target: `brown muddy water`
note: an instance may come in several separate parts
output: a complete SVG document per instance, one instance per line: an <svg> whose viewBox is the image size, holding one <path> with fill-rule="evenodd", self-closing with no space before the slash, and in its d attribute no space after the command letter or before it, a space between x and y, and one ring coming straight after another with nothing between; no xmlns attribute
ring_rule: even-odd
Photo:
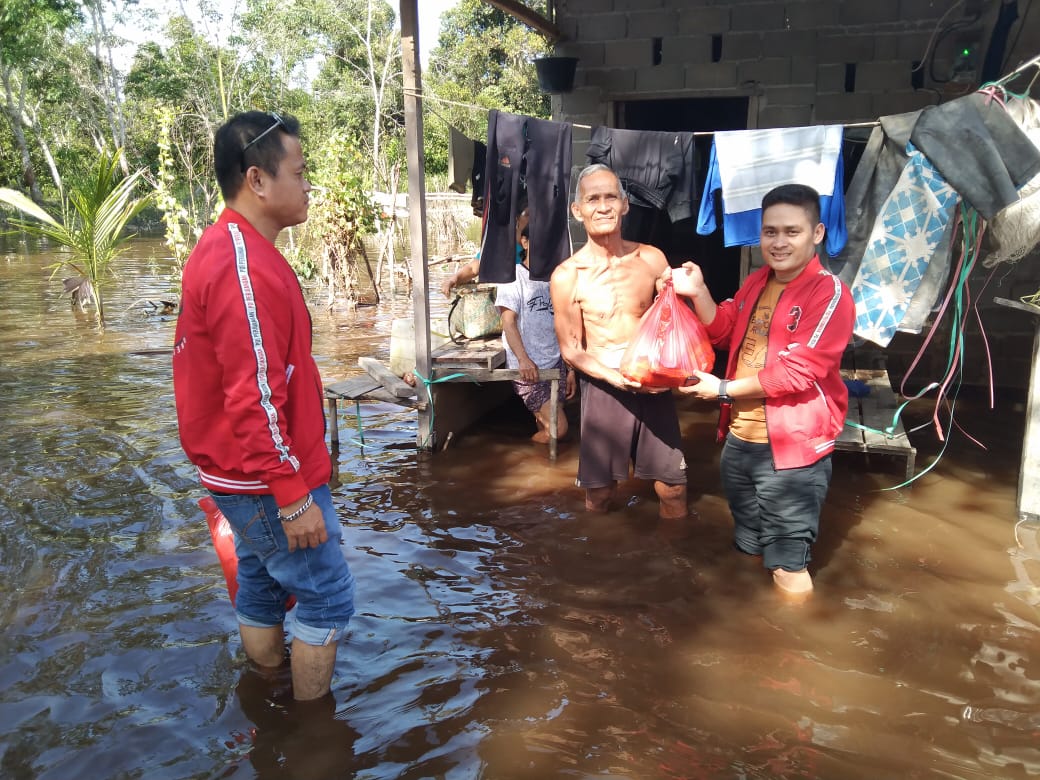
<svg viewBox="0 0 1040 780"><path fill-rule="evenodd" d="M771 592L767 576L729 547L730 520L721 495L711 407L683 402L692 517L683 523L660 523L651 493L640 483L624 484L625 507L607 515L589 515L575 486L575 443L565 443L555 465L534 445L524 416L505 415L432 458L417 455L415 414L379 403L361 404L362 447L352 407L342 410L335 496L345 530L344 551L357 577L358 613L342 646L334 680L335 713L306 713L291 706L278 686L258 683L247 672L222 577L197 500L203 495L177 444L168 354L174 322L132 304L169 295L171 267L157 241L140 240L119 270L121 291L111 299L112 324L103 336L72 312L45 268L54 257L8 241L0 262L0 778L111 778L1013 778L1040 776L1040 539L1036 526L1016 524L1015 494L1023 417L1021 397L999 398L996 413L973 398L961 402L960 422L990 448L983 452L958 435L936 468L910 489L882 490L899 482L900 464L839 454L813 565L818 592L805 606L784 605ZM355 312L315 310L316 352L327 381L356 374L359 354L388 358L390 321L408 310L403 300ZM914 435L922 467L931 462L941 445L927 428ZM913 408L910 424L925 421L928 410Z"/></svg>

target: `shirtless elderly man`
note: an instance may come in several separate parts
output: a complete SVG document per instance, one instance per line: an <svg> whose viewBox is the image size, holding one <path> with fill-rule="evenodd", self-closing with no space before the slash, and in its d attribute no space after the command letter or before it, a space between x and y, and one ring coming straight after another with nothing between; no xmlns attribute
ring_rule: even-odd
<svg viewBox="0 0 1040 780"><path fill-rule="evenodd" d="M549 286L555 314L555 327L563 359L579 373L581 405L581 437L577 484L586 489L586 508L606 512L616 494L618 481L628 477L631 463L635 478L653 480L662 518L681 519L687 515L686 467L674 399L670 392L645 387L624 377L619 370L621 358L643 315L654 300L658 281L670 267L661 251L651 246L621 239L621 222L630 205L616 175L605 164L588 165L577 177L576 200L570 205L573 216L584 224L588 242L554 271Z"/></svg>

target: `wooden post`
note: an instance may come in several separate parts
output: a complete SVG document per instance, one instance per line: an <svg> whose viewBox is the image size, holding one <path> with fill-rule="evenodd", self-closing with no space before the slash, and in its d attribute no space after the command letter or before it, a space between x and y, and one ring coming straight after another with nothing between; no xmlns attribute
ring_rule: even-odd
<svg viewBox="0 0 1040 780"><path fill-rule="evenodd" d="M559 383L559 378L555 378L550 381L550 406L549 435L550 439L549 444L549 455L551 461L556 461L557 457L558 445Z"/></svg>
<svg viewBox="0 0 1040 780"><path fill-rule="evenodd" d="M1025 423L1025 429L1018 487L1018 507L1020 518L1035 521L1040 520L1040 309L1018 301L998 297L993 300L1000 305L1030 313L1035 317L1034 349L1031 367Z"/></svg>
<svg viewBox="0 0 1040 780"><path fill-rule="evenodd" d="M429 305L423 138L423 124L421 100L422 84L419 51L418 0L399 0L399 16L401 24L401 37L408 176L408 196L412 278L412 291L416 360L416 370L424 377L431 378L431 351ZM422 450L435 450L435 444L432 427L433 404L418 411L417 447Z"/></svg>
<svg viewBox="0 0 1040 780"><path fill-rule="evenodd" d="M328 417L330 434L331 448L334 455L339 453L338 408L338 402L336 398L327 396Z"/></svg>

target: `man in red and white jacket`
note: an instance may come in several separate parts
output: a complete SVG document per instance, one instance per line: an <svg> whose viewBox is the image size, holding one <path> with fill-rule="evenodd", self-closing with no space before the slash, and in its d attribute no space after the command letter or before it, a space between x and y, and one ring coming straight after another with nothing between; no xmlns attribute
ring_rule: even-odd
<svg viewBox="0 0 1040 780"><path fill-rule="evenodd" d="M285 660L283 625L287 596L294 595L297 602L291 665L295 699L310 701L329 694L338 641L353 612L354 581L340 548L341 530L328 486L332 463L324 439L323 385L312 354L312 322L297 277L274 243L281 229L307 220L309 187L296 119L260 111L235 115L216 132L214 146L215 171L227 206L217 222L204 232L185 266L173 358L174 391L182 446L235 533L239 585L235 603L244 650L259 667L279 667Z"/></svg>
<svg viewBox="0 0 1040 780"><path fill-rule="evenodd" d="M815 248L824 238L817 191L803 185L782 185L765 194L762 205L761 251L766 265L749 276L733 298L716 305L696 264L686 263L672 274L676 292L690 297L714 344L730 352L724 380L698 371L696 384L679 391L723 403L720 436L726 436L721 463L723 483L735 522L735 546L744 553L761 557L781 591L802 596L814 587L807 569L811 544L817 539L820 511L831 480L831 454L846 417L849 395L840 375L841 357L851 338L855 312L851 294L839 279L821 266Z"/></svg>

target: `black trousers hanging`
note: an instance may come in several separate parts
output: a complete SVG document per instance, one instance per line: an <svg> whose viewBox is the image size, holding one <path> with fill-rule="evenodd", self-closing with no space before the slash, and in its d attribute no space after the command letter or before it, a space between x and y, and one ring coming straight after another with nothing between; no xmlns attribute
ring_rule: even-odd
<svg viewBox="0 0 1040 780"><path fill-rule="evenodd" d="M532 280L548 280L553 270L571 254L568 224L571 157L571 125L491 110L489 114L488 144L485 179L487 194L480 266L480 280L493 283L507 283L515 280L516 219L525 195L529 213L529 266Z"/></svg>

